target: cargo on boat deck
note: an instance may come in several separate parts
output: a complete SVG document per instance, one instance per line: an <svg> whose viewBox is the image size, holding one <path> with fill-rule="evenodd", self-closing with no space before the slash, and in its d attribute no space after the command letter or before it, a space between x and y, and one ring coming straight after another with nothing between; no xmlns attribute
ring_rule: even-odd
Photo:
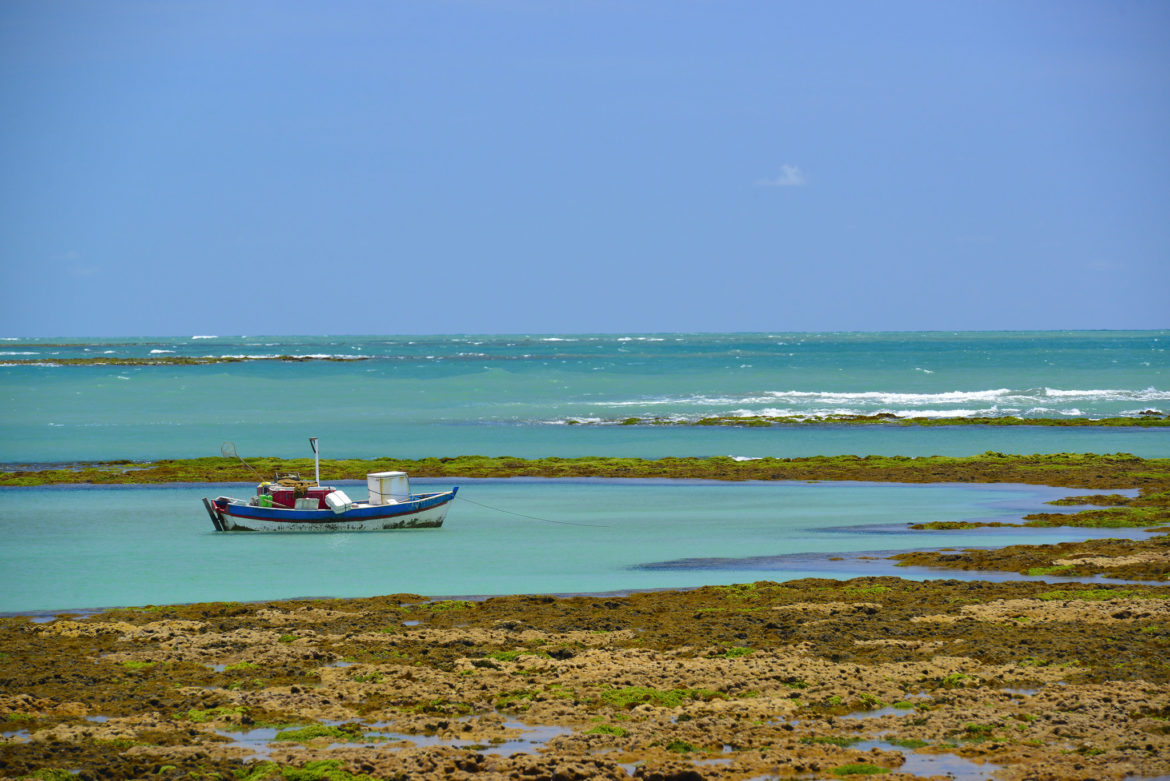
<svg viewBox="0 0 1170 781"><path fill-rule="evenodd" d="M369 494L368 503L374 506L382 506L410 500L410 487L407 473L400 471L389 471L387 472L367 473L367 485Z"/></svg>
<svg viewBox="0 0 1170 781"><path fill-rule="evenodd" d="M275 483L261 483L257 488L257 495L262 503L266 500L272 502L270 506L301 509L328 509L324 498L332 489L328 487L311 487L300 489ZM308 505L308 500L313 500L313 504Z"/></svg>
<svg viewBox="0 0 1170 781"><path fill-rule="evenodd" d="M335 490L325 495L325 501L330 509L335 513L342 513L352 509L354 505L346 493L340 490Z"/></svg>

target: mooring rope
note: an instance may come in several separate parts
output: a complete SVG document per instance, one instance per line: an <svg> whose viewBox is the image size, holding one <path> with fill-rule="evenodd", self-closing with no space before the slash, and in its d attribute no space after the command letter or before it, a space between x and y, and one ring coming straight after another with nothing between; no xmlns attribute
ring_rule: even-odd
<svg viewBox="0 0 1170 781"><path fill-rule="evenodd" d="M563 525L582 526L600 528L608 528L607 524L600 524L578 523L548 519L519 513L488 505L467 498L461 494L456 496L456 500L467 502L487 509L528 519L545 522Z"/></svg>

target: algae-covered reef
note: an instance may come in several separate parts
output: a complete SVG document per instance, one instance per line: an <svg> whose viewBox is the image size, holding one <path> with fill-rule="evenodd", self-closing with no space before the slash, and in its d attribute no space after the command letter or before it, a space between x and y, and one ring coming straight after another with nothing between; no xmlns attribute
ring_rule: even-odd
<svg viewBox="0 0 1170 781"><path fill-rule="evenodd" d="M913 524L909 528L920 530L949 530L985 527L1044 527L1067 526L1090 528L1147 528L1170 524L1170 485L1165 480L1144 485L1136 498L1115 494L1066 497L1048 504L1062 506L1093 505L1090 509L1071 512L1032 513L1024 516L1022 525L1001 522L951 521Z"/></svg>
<svg viewBox="0 0 1170 781"><path fill-rule="evenodd" d="M1070 542L1047 545L1015 545L993 550L975 549L912 552L897 554L890 557L899 561L899 566L922 566L948 569L1015 572L1023 575L1079 577L1101 576L1138 581L1170 581L1170 535L1162 534L1151 538L1139 540L1111 539Z"/></svg>
<svg viewBox="0 0 1170 781"><path fill-rule="evenodd" d="M1016 545L994 550L975 549L909 552L892 556L902 566L923 566L949 569L1006 571L1035 576L1053 575L1078 577L1099 576L1137 580L1170 581L1170 535L1162 534L1145 540L1103 539L1047 545ZM1170 530L1170 492L1165 483L1143 487L1138 496L1106 495L1072 496L1049 504L1071 506L1092 505L1091 509L1070 513L1037 513L1025 515L1021 524L969 521L914 524L909 528L939 531L976 528L984 526L1011 527L1036 527L1143 528L1154 532Z"/></svg>
<svg viewBox="0 0 1170 781"><path fill-rule="evenodd" d="M408 593L367 599L144 607L37 623L24 618L0 619L0 774L11 778L446 779L668 779L829 778L866 772L904 779L907 758L935 757L978 778L1118 779L1170 774L1170 586L1093 586L865 579L751 583L686 591L586 597L514 596L475 601L431 601Z"/></svg>
<svg viewBox="0 0 1170 781"><path fill-rule="evenodd" d="M650 425L669 426L686 425L709 426L751 427L830 425L933 426L1031 426L1054 427L1161 427L1170 426L1170 416L1157 410L1147 410L1137 415L1102 418L1091 418L1082 416L1054 418L1012 416L926 417L880 413L869 415L827 415L812 417L782 416L717 416L691 420L651 417L621 419L620 425Z"/></svg>
<svg viewBox="0 0 1170 781"><path fill-rule="evenodd" d="M480 478L526 476L548 477L661 478L734 480L847 480L915 483L938 482L1027 483L1099 490L1170 486L1170 459L1144 459L1128 454L1077 454L1013 455L989 452L973 457L826 456L802 458L769 458L741 461L728 457L640 459L636 458L525 458L473 456L414 459L324 460L321 464L322 477L327 480L362 479L370 471L404 470L417 477ZM116 484L184 482L254 482L256 474L236 460L219 457L148 462L114 461L65 465L11 466L0 474L0 485L12 486L73 483ZM250 458L249 462L260 474L271 475L278 471L313 472L313 462L308 459Z"/></svg>

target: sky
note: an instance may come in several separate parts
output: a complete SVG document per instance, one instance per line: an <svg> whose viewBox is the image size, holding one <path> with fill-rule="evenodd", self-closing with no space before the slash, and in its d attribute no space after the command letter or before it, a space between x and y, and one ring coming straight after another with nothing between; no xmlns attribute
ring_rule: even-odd
<svg viewBox="0 0 1170 781"><path fill-rule="evenodd" d="M282 1L6 0L0 9L0 261L7 294L0 310L0 336L134 336L139 335L688 332L863 330L1138 329L1170 327L1170 3L1151 1L800 2L720 0L470 0Z"/></svg>

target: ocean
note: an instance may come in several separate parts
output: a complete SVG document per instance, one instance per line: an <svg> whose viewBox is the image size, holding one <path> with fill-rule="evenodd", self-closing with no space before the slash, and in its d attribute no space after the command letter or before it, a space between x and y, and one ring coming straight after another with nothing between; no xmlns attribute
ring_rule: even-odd
<svg viewBox="0 0 1170 781"><path fill-rule="evenodd" d="M1010 453L1127 452L1147 457L1170 456L1170 430L960 426L937 428L825 424L760 428L684 425L707 417L792 416L815 421L829 415L887 414L922 417L1016 416L1054 418L1135 416L1147 411L1170 412L1170 331L1066 332L362 336L275 337L202 335L124 339L6 338L0 342L0 361L28 361L32 364L0 364L0 462L16 463L215 456L224 440L234 441L241 455L296 457L308 455L307 436L319 436L324 457L507 455L519 457L604 455L654 458L668 456L971 455L990 450ZM61 365L68 358L171 358L208 356L289 357L308 360L148 366Z"/></svg>
<svg viewBox="0 0 1170 781"><path fill-rule="evenodd" d="M242 456L309 457L308 436L319 436L323 458L507 455L520 457L639 456L973 455L978 453L1127 452L1146 457L1170 457L1170 429L1156 428L845 425L823 421L829 415L1113 417L1170 411L1170 330L1157 332L732 334L288 337L198 335L176 338L102 339L4 339L0 346L0 463L21 464L213 456L230 440ZM0 488L0 613L202 601L415 593L430 595L597 592L820 576L991 577L902 570L866 552L1061 541L1124 534L1115 529L985 529L951 532L910 532L911 521L988 519L1012 522L1071 491L1034 486L898 485L599 480L464 480L443 529L388 533L300 535L215 533L199 499L205 496L250 494L251 485ZM192 365L70 365L63 358L290 357L295 359ZM691 426L710 417L791 416L809 423L763 427ZM419 487L450 484L416 479Z"/></svg>

